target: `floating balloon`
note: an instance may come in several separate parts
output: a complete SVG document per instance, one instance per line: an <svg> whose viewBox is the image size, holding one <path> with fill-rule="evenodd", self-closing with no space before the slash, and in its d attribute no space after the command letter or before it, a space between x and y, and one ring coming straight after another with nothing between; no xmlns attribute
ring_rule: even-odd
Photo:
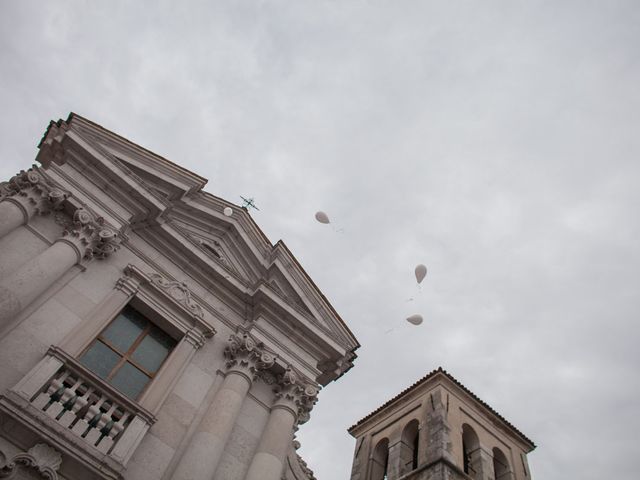
<svg viewBox="0 0 640 480"><path fill-rule="evenodd" d="M233 213L233 209L230 207L225 207L223 210L224 215L228 217L230 217Z"/></svg>
<svg viewBox="0 0 640 480"><path fill-rule="evenodd" d="M405 320L414 325L420 325L423 321L423 317L419 314L415 314L410 316Z"/></svg>
<svg viewBox="0 0 640 480"><path fill-rule="evenodd" d="M427 268L424 264L420 264L415 267L415 276L418 283L419 284L422 282L425 277L427 273Z"/></svg>
<svg viewBox="0 0 640 480"><path fill-rule="evenodd" d="M322 211L319 211L315 213L315 219L319 222L323 224L329 224L330 222L329 218L326 213Z"/></svg>

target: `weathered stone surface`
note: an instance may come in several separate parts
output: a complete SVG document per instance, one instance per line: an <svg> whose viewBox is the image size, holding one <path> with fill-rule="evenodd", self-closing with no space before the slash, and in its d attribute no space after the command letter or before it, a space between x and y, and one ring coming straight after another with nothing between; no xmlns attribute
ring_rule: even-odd
<svg viewBox="0 0 640 480"><path fill-rule="evenodd" d="M349 432L357 439L351 476L351 480L381 480L386 473L389 480L439 480L452 479L494 480L494 458L491 452L513 452L512 459L527 455L535 446L531 441L445 371L438 368L350 428ZM504 455L504 470L501 475L510 480L530 480L530 475L518 461L511 464ZM420 426L417 437L415 431L416 421Z"/></svg>

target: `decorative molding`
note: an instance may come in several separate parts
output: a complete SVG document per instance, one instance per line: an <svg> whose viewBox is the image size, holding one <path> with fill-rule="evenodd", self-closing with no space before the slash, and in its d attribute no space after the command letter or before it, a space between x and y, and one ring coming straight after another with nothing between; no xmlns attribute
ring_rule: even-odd
<svg viewBox="0 0 640 480"><path fill-rule="evenodd" d="M204 311L202 307L193 301L190 290L185 282L173 281L169 280L157 273L147 274L151 282L162 289L172 298L181 304L195 316L200 319L204 319Z"/></svg>
<svg viewBox="0 0 640 480"><path fill-rule="evenodd" d="M116 287L126 292L137 295L143 302L150 303L151 308L157 308L162 304L157 298L158 294L168 299L179 308L181 313L174 310L172 322L186 335L191 331L189 339L195 347L214 335L216 331L213 327L205 318L205 309L193 300L192 293L185 282L171 280L156 272L146 274L133 264L129 264L124 270L125 275L118 280ZM185 322L185 317L190 318L191 322ZM164 308L167 314L171 311Z"/></svg>
<svg viewBox="0 0 640 480"><path fill-rule="evenodd" d="M203 334L193 327L192 329L188 331L185 335L186 341L192 345L196 349L200 349L204 344L207 338Z"/></svg>
<svg viewBox="0 0 640 480"><path fill-rule="evenodd" d="M319 386L306 383L299 379L299 375L291 366L287 366L285 372L278 377L274 390L276 401L273 408L286 408L290 410L296 418L297 424L302 424L307 422L310 417L310 412L317 401L317 397L319 392Z"/></svg>
<svg viewBox="0 0 640 480"><path fill-rule="evenodd" d="M16 480L22 478L34 478L33 473L36 473L40 478L50 480L58 480L58 476L57 471L61 465L62 461L62 454L52 447L44 443L38 443L26 452L15 455L8 464L0 468L0 478L15 478ZM31 472L21 475L20 471L25 469L34 470L37 472Z"/></svg>
<svg viewBox="0 0 640 480"><path fill-rule="evenodd" d="M36 160L46 167L52 162L53 162L59 165L64 163L65 148L62 144L67 132L69 129L69 125L63 121L55 122L51 121L44 136L39 145L39 151L36 157Z"/></svg>
<svg viewBox="0 0 640 480"><path fill-rule="evenodd" d="M228 371L235 371L243 374L253 381L260 377L261 372L265 372L275 365L276 355L268 351L264 345L256 341L252 336L247 333L239 335L232 334L229 339L227 347L225 348L224 355L227 360L226 364Z"/></svg>
<svg viewBox="0 0 640 480"><path fill-rule="evenodd" d="M33 167L26 171L22 170L8 181L0 186L0 199L11 199L22 208L27 218L29 218L34 215L46 215L55 210L62 210L64 201L71 196L71 193L62 190L52 182L44 177L37 165Z"/></svg>
<svg viewBox="0 0 640 480"><path fill-rule="evenodd" d="M56 221L62 224L64 228L62 234L63 238L68 239L78 247L83 259L89 260L95 257L99 259L104 259L120 248L120 239L118 233L113 229L107 226L103 217L96 217L90 212L83 208L78 208L74 213L71 220L61 216L56 216Z"/></svg>

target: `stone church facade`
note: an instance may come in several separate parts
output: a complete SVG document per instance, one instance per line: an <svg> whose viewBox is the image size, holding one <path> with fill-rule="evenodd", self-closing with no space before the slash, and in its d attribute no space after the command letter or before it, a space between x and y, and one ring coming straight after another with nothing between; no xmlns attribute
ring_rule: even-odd
<svg viewBox="0 0 640 480"><path fill-rule="evenodd" d="M37 164L0 185L0 478L176 480L190 479L307 480L314 476L296 452L295 430L308 419L321 388L350 370L359 343L283 242L271 244L246 211L202 190L207 180L73 113L66 121L51 122L39 146ZM229 217L223 212L228 206L234 210Z"/></svg>

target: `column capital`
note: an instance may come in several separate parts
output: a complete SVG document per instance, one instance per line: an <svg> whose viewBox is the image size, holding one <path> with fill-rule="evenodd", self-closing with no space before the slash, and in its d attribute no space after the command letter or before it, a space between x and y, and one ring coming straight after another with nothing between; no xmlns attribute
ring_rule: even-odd
<svg viewBox="0 0 640 480"><path fill-rule="evenodd" d="M293 414L298 424L302 424L309 420L311 410L317 401L317 397L319 390L319 386L303 382L292 367L288 366L284 373L278 377L277 383L274 391L276 400L272 408L284 408L290 410Z"/></svg>
<svg viewBox="0 0 640 480"><path fill-rule="evenodd" d="M77 249L80 260L84 259L89 260L95 257L102 259L106 258L120 248L120 239L117 232L106 224L102 217L96 217L90 212L83 208L79 208L74 212L72 220L65 219L60 221L64 228L61 239L74 245Z"/></svg>
<svg viewBox="0 0 640 480"><path fill-rule="evenodd" d="M261 371L269 369L274 365L276 357L272 353L267 351L263 344L258 342L247 333L240 335L232 334L229 339L228 344L224 352L228 372L236 372L245 375L250 382L253 382Z"/></svg>
<svg viewBox="0 0 640 480"><path fill-rule="evenodd" d="M11 201L20 207L25 217L25 224L33 215L47 215L53 211L62 209L64 201L71 196L70 192L66 192L56 186L49 180L45 178L38 167L34 166L28 170L22 170L11 178L0 190L0 199L7 201Z"/></svg>

